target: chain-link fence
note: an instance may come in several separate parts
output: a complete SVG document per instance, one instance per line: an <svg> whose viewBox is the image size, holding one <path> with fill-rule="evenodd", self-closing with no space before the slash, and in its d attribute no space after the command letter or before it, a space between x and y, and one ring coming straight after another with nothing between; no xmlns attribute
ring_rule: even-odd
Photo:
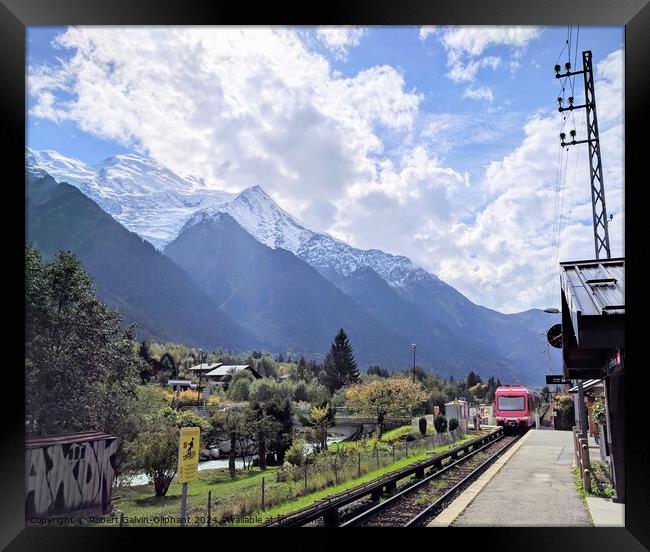
<svg viewBox="0 0 650 552"><path fill-rule="evenodd" d="M452 444L463 435L459 428L448 433L429 435L410 441L383 442L376 439L347 443L317 454L309 455L302 465L287 465L256 474L252 477L239 479L228 485L213 485L204 473L199 484L189 483L187 501L185 526L207 526L249 524L258 524L267 520L270 509L300 497L362 477L369 473L369 480L375 478L371 474L394 463L396 469L411 462L407 460L414 457L425 458L427 453ZM181 499L179 489L163 497L141 497L141 491L126 487L120 487L115 494L112 524L124 526L180 526L180 513Z"/></svg>

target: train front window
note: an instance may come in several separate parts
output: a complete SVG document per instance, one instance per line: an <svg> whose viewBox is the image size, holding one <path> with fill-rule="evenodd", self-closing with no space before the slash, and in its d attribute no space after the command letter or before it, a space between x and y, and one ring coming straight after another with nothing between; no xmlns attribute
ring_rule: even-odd
<svg viewBox="0 0 650 552"><path fill-rule="evenodd" d="M525 408L525 396L498 396L498 406L499 410L506 411L523 411Z"/></svg>

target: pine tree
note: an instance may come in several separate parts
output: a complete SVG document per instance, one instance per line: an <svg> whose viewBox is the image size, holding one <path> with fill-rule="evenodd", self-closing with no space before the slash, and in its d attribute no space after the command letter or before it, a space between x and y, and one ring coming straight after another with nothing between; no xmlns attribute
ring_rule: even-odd
<svg viewBox="0 0 650 552"><path fill-rule="evenodd" d="M140 345L138 352L138 356L143 359L142 367L139 374L141 383L144 384L148 383L151 378L152 374L151 367L150 368L151 360L151 354L148 342L143 340Z"/></svg>
<svg viewBox="0 0 650 552"><path fill-rule="evenodd" d="M307 362L304 356L301 356L298 362L294 373L295 375L295 379L299 381L301 380L306 381L310 381L312 378L312 373L307 364Z"/></svg>
<svg viewBox="0 0 650 552"><path fill-rule="evenodd" d="M323 383L332 393L345 386L359 381L359 372L354 358L353 351L347 336L341 327L324 361L322 376Z"/></svg>
<svg viewBox="0 0 650 552"><path fill-rule="evenodd" d="M494 399L494 395L497 387L493 376L490 376L487 383L486 397L486 401L490 403L492 403Z"/></svg>
<svg viewBox="0 0 650 552"><path fill-rule="evenodd" d="M178 373L178 368L174 358L169 352L165 352L161 357L160 362L163 366L166 371L171 371L171 378L177 377Z"/></svg>
<svg viewBox="0 0 650 552"><path fill-rule="evenodd" d="M467 388L469 388L475 386L479 381L478 376L472 371L471 370L467 377L466 384Z"/></svg>
<svg viewBox="0 0 650 552"><path fill-rule="evenodd" d="M138 353L138 355L146 361L148 362L150 360L151 356L149 345L147 341L143 340L140 345Z"/></svg>

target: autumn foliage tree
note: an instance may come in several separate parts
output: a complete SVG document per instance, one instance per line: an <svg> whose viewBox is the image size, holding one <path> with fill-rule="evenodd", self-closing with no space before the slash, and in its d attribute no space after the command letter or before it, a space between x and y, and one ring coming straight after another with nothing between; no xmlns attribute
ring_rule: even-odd
<svg viewBox="0 0 650 552"><path fill-rule="evenodd" d="M361 414L376 417L380 436L384 429L385 418L392 414L396 414L402 409L412 409L427 400L428 396L419 382L415 383L405 377L395 377L397 378L378 379L350 386L345 393L347 407L351 410Z"/></svg>
<svg viewBox="0 0 650 552"><path fill-rule="evenodd" d="M312 429L314 438L318 444L319 450L327 450L327 437L328 429L334 425L334 420L331 411L329 403L326 403L322 406L315 406L310 409L308 424Z"/></svg>

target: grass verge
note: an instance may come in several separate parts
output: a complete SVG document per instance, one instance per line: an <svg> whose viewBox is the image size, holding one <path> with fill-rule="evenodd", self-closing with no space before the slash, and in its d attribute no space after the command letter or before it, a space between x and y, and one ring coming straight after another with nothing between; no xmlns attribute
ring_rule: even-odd
<svg viewBox="0 0 650 552"><path fill-rule="evenodd" d="M328 487L312 493L305 495L272 508L255 512L248 516L244 516L229 523L228 525L239 526L249 526L262 524L279 516L284 516L312 505L317 501L357 487L412 464L432 457L427 452L422 451L406 458L402 458L386 466L369 472L360 477L349 480L338 485ZM482 436L484 432L463 435L459 440L451 445L444 445L432 450L435 453L443 452L474 438Z"/></svg>

